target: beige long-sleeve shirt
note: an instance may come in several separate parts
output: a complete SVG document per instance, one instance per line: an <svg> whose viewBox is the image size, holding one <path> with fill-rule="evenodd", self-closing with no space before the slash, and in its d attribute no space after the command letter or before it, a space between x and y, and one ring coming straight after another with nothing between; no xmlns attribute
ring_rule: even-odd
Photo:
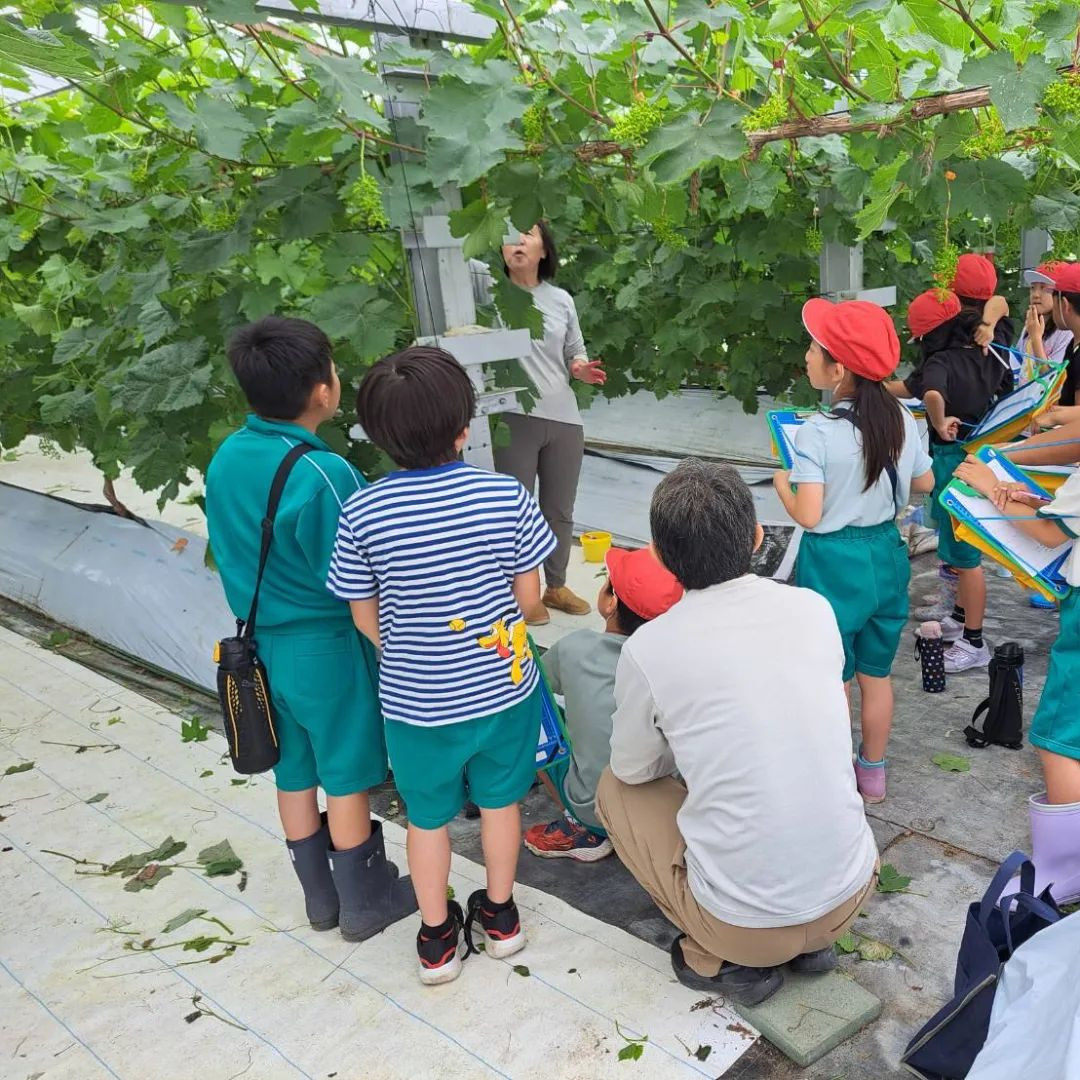
<svg viewBox="0 0 1080 1080"><path fill-rule="evenodd" d="M811 922L853 896L869 879L878 853L854 778L848 708L842 682L843 650L835 618L827 601L817 593L749 575L701 591L691 591L665 614L640 628L624 645L616 676L611 769L624 782L636 784L679 772L689 792L677 820L685 845L689 887L700 904L723 922L745 927L777 927Z"/></svg>

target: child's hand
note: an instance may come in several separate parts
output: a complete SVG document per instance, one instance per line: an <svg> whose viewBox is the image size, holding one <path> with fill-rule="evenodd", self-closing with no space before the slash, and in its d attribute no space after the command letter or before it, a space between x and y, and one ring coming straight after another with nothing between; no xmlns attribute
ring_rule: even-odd
<svg viewBox="0 0 1080 1080"><path fill-rule="evenodd" d="M786 491L790 490L790 470L784 469L779 469L774 472L773 477L773 487L778 491Z"/></svg>
<svg viewBox="0 0 1080 1080"><path fill-rule="evenodd" d="M957 439L961 423L958 417L946 416L943 425L939 427L935 425L935 429L940 438L946 442L953 442Z"/></svg>
<svg viewBox="0 0 1080 1080"><path fill-rule="evenodd" d="M1080 407L1056 405L1050 409L1036 417L1035 421L1041 428L1046 429L1057 427L1075 420L1080 419Z"/></svg>
<svg viewBox="0 0 1080 1080"><path fill-rule="evenodd" d="M1030 344L1042 343L1044 337L1045 325L1045 319L1033 304L1028 309L1025 321L1025 327Z"/></svg>
<svg viewBox="0 0 1080 1080"><path fill-rule="evenodd" d="M992 493L1001 485L997 476L989 466L971 455L956 469L955 476L986 498L992 498Z"/></svg>
<svg viewBox="0 0 1080 1080"><path fill-rule="evenodd" d="M984 353L988 353L988 348L994 339L994 327L982 322L977 327L974 333L974 340L976 344L982 348Z"/></svg>

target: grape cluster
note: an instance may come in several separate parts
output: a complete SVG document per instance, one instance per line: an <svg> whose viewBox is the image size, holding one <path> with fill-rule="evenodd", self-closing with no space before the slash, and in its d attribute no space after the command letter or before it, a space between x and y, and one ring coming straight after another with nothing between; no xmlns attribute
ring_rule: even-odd
<svg viewBox="0 0 1080 1080"><path fill-rule="evenodd" d="M815 225L807 226L804 236L804 244L809 254L818 255L822 251L823 245L823 240L821 232Z"/></svg>
<svg viewBox="0 0 1080 1080"><path fill-rule="evenodd" d="M773 95L741 120L741 126L744 132L751 132L769 129L783 123L788 117L788 104L785 98L779 95Z"/></svg>
<svg viewBox="0 0 1080 1080"><path fill-rule="evenodd" d="M146 156L141 156L136 158L131 169L131 179L136 183L142 183L146 178L148 171L148 166Z"/></svg>
<svg viewBox="0 0 1080 1080"><path fill-rule="evenodd" d="M1011 217L996 227L994 238L994 251L998 262L1007 265L1015 265L1019 262L1020 248L1020 227L1014 219Z"/></svg>
<svg viewBox="0 0 1080 1080"><path fill-rule="evenodd" d="M539 144L545 142L544 121L546 111L542 105L535 104L528 107L521 119L523 133L526 143L532 145Z"/></svg>
<svg viewBox="0 0 1080 1080"><path fill-rule="evenodd" d="M637 101L622 115L616 119L611 129L611 139L625 146L640 146L645 143L650 133L662 122L664 113L660 106L644 101Z"/></svg>
<svg viewBox="0 0 1080 1080"><path fill-rule="evenodd" d="M659 243L672 250L677 251L685 249L688 245L687 237L673 226L668 218L664 217L651 223L652 232Z"/></svg>
<svg viewBox="0 0 1080 1080"><path fill-rule="evenodd" d="M996 112L991 112L987 121L983 123L975 134L963 142L960 149L968 157L974 159L982 159L996 156L1011 145L1012 139Z"/></svg>
<svg viewBox="0 0 1080 1080"><path fill-rule="evenodd" d="M204 219L203 224L210 232L223 232L233 227L239 216L238 212L225 206L216 206Z"/></svg>
<svg viewBox="0 0 1080 1080"><path fill-rule="evenodd" d="M375 229L387 228L389 220L384 210L380 187L374 177L367 173L362 173L344 193L344 201L350 222L362 228Z"/></svg>
<svg viewBox="0 0 1080 1080"><path fill-rule="evenodd" d="M1043 104L1048 108L1060 113L1080 114L1080 72L1068 72L1061 78L1052 83L1047 87L1043 99Z"/></svg>
<svg viewBox="0 0 1080 1080"><path fill-rule="evenodd" d="M935 254L932 264L932 278L939 288L948 289L954 279L960 252L956 245L946 242L940 246Z"/></svg>

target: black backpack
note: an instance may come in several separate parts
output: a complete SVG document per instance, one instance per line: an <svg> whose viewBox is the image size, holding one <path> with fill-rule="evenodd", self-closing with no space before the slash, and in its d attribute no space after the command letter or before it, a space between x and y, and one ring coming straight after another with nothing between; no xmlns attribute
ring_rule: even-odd
<svg viewBox="0 0 1080 1080"><path fill-rule="evenodd" d="M968 745L977 748L998 745L1017 750L1022 747L1023 724L1023 706L1022 677L1024 654L1022 647L1013 641L997 646L989 665L989 696L976 709L964 733ZM986 714L981 732L975 725L982 713Z"/></svg>

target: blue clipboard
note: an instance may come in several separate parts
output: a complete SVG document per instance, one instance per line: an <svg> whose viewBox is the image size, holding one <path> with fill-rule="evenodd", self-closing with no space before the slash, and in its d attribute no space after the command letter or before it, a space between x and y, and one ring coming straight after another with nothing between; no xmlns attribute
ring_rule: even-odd
<svg viewBox="0 0 1080 1080"><path fill-rule="evenodd" d="M539 686L541 697L541 721L536 752L536 769L541 770L546 769L569 756L569 744L566 736L562 715L548 684L539 657L539 651L530 638L529 642L539 676Z"/></svg>
<svg viewBox="0 0 1080 1080"><path fill-rule="evenodd" d="M1011 571L1019 582L1034 589L1050 599L1062 600L1071 589L1061 572L1072 550L1072 541L1066 541L1051 549L1036 542L1007 520L1001 520L992 504L954 476L939 497L939 503L955 521L958 538L968 542ZM979 460L992 465L1004 479L1022 484L1030 491L1049 500L1050 495L1018 467L987 445L974 454Z"/></svg>
<svg viewBox="0 0 1080 1080"><path fill-rule="evenodd" d="M796 431L805 421L808 416L814 415L814 410L771 410L765 415L770 433L774 456L780 460L784 468L789 470L793 467L795 456L794 440Z"/></svg>

